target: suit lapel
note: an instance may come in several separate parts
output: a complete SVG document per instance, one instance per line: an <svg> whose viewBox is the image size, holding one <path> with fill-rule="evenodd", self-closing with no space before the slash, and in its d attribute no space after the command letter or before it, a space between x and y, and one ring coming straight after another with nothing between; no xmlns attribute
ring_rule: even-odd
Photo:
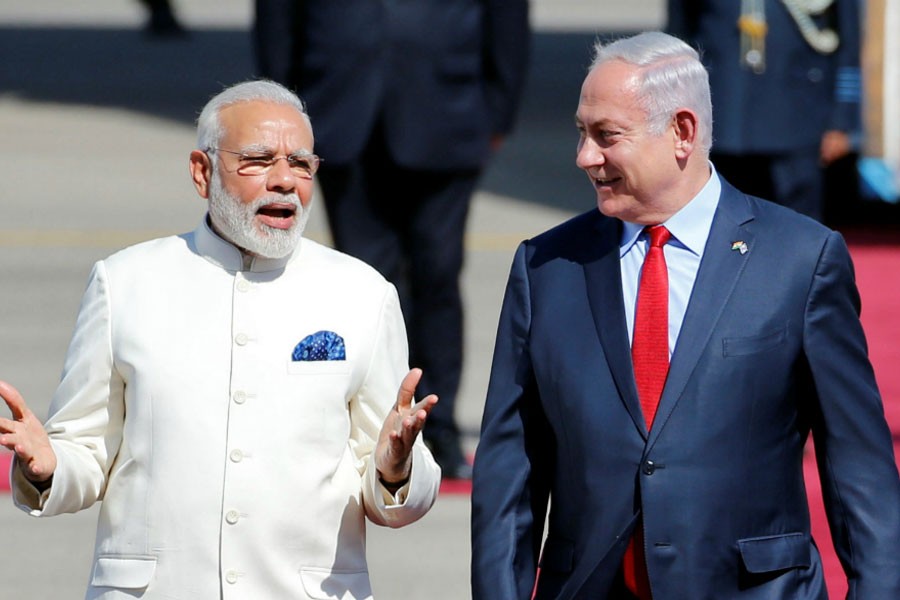
<svg viewBox="0 0 900 600"><path fill-rule="evenodd" d="M600 339L603 351L620 396L639 431L646 437L646 427L637 395L630 355L630 347L624 310L619 251L620 228L618 220L601 217L596 226L598 234L594 242L602 245L591 260L585 262L584 267L588 299L596 331Z"/></svg>
<svg viewBox="0 0 900 600"><path fill-rule="evenodd" d="M675 407L708 342L752 252L754 236L746 226L753 218L744 195L722 180L722 192L676 345L672 358L669 372L648 445L652 446ZM733 242L743 241L749 250L746 254L732 248Z"/></svg>

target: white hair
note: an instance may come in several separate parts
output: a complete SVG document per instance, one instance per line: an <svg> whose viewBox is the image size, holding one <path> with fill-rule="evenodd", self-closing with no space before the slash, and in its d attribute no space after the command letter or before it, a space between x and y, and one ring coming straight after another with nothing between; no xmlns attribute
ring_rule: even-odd
<svg viewBox="0 0 900 600"><path fill-rule="evenodd" d="M294 107L304 119L312 132L311 122L302 100L295 94L285 87L275 82L267 80L252 80L233 85L212 97L202 110L197 121L197 138L198 148L204 151L218 146L223 134L223 129L219 117L222 109L235 104L254 101L262 101Z"/></svg>
<svg viewBox="0 0 900 600"><path fill-rule="evenodd" d="M661 134L679 108L688 108L697 114L699 124L698 133L698 149L707 156L712 144L712 110L708 74L700 59L698 52L681 40L666 33L656 31L642 33L605 44L599 41L595 45L591 69L607 62L617 60L639 67L637 93L639 102L647 115L650 132L657 135Z"/></svg>

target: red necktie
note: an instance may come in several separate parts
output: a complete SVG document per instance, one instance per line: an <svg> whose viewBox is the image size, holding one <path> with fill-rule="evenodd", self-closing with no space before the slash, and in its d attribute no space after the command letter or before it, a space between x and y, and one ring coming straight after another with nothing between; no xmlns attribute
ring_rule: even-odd
<svg viewBox="0 0 900 600"><path fill-rule="evenodd" d="M646 229L651 241L642 267L633 329L632 358L638 394L648 431L652 426L669 368L668 331L668 277L663 247L670 237L670 232L660 224ZM651 596L644 552L643 526L639 522L627 549L623 564L623 573L626 585L640 600L650 600Z"/></svg>
<svg viewBox="0 0 900 600"><path fill-rule="evenodd" d="M637 389L648 430L652 427L658 404L667 376L669 364L668 335L668 279L663 247L670 237L669 231L661 225L648 228L650 243L642 268L633 328L632 357Z"/></svg>

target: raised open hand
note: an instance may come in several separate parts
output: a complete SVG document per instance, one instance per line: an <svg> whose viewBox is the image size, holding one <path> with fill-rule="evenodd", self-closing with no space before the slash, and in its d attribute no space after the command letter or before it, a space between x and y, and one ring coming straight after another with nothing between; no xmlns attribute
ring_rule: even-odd
<svg viewBox="0 0 900 600"><path fill-rule="evenodd" d="M33 482L40 483L49 480L56 468L57 460L43 425L29 409L20 393L10 384L0 380L0 395L12 413L12 419L0 418L0 444L16 454L25 477Z"/></svg>
<svg viewBox="0 0 900 600"><path fill-rule="evenodd" d="M376 466L383 481L390 484L403 482L409 477L412 463L412 449L416 438L424 426L429 413L439 398L433 394L414 404L414 393L422 374L421 369L414 368L406 375L400 386L396 402L386 419L381 430L375 452Z"/></svg>

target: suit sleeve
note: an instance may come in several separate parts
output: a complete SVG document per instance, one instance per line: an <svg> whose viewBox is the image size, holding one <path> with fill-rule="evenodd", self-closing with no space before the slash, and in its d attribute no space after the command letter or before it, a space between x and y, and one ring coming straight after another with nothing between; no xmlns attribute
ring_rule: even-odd
<svg viewBox="0 0 900 600"><path fill-rule="evenodd" d="M530 41L530 32L527 0L488 0L486 6L485 47L483 60L486 77L486 91L491 119L492 132L496 134L507 134L512 130L525 82L529 59Z"/></svg>
<svg viewBox="0 0 900 600"><path fill-rule="evenodd" d="M517 250L503 302L479 444L474 465L472 504L472 580L474 600L528 600L534 585L549 494L548 467L552 444L546 435L546 420L541 410L529 350L531 303L526 265L525 245Z"/></svg>
<svg viewBox="0 0 900 600"><path fill-rule="evenodd" d="M124 381L115 370L110 342L112 321L108 279L103 263L99 262L93 268L80 308L71 342L66 356L61 382L55 393L45 426L57 457L57 467L54 473L52 486L41 494L26 480L18 468L14 469L13 494L16 505L35 516L51 516L62 513L71 513L88 507L101 498L105 488L109 470L121 444L124 425Z"/></svg>
<svg viewBox="0 0 900 600"><path fill-rule="evenodd" d="M362 495L367 517L376 524L394 527L404 526L422 517L431 507L436 499L440 484L440 470L419 435L414 447L412 470L409 482L392 497L379 482L374 457L374 451L384 419L396 401L399 385L407 371L407 336L396 290L392 285L386 283L381 310L370 362L364 382L350 402L351 428L350 448L355 455L362 479Z"/></svg>
<svg viewBox="0 0 900 600"><path fill-rule="evenodd" d="M819 472L832 539L847 576L850 590L848 598L900 598L900 482L893 452L893 445L873 371L868 359L865 337L858 317L859 301L849 254L841 236L833 231L820 256L806 310L804 344L818 398L818 413L813 428Z"/></svg>

